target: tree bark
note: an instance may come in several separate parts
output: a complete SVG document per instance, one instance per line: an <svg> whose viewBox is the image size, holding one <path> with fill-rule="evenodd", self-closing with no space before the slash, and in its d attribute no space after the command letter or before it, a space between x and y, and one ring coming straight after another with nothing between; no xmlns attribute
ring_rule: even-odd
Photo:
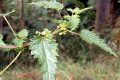
<svg viewBox="0 0 120 80"><path fill-rule="evenodd" d="M1 16L0 18L0 33L2 33L3 22L3 18ZM0 0L0 14L2 14L2 10L3 8L2 4L3 0Z"/></svg>
<svg viewBox="0 0 120 80"><path fill-rule="evenodd" d="M110 11L110 6L111 0L99 0L97 1L97 5L96 12L97 10L96 15L95 28L96 26L95 31L96 32L101 32L103 29L105 25L105 20L107 16L107 15Z"/></svg>

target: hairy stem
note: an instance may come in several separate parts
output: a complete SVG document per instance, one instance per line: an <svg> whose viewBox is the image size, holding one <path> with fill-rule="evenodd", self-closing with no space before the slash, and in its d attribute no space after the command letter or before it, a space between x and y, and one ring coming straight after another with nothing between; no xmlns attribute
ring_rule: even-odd
<svg viewBox="0 0 120 80"><path fill-rule="evenodd" d="M0 50L7 49L17 49L19 47L17 46L6 46L4 47L0 47ZM28 43L24 44L23 43L22 47L28 46L30 44Z"/></svg>
<svg viewBox="0 0 120 80"><path fill-rule="evenodd" d="M22 52L20 51L18 54L8 66L1 72L0 73L1 76L11 65L15 62Z"/></svg>
<svg viewBox="0 0 120 80"><path fill-rule="evenodd" d="M7 16L3 16L9 26L13 33L16 38L17 38L16 34L9 22L6 17Z"/></svg>

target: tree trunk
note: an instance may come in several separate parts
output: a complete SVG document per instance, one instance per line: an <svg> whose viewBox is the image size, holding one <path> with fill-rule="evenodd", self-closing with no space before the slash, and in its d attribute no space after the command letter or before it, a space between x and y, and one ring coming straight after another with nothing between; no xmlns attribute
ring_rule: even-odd
<svg viewBox="0 0 120 80"><path fill-rule="evenodd" d="M95 28L96 26L95 31L97 32L101 32L105 26L105 21L107 17L107 13L108 14L110 10L110 6L111 0L99 0L97 1L97 5L96 12L97 10L96 15Z"/></svg>

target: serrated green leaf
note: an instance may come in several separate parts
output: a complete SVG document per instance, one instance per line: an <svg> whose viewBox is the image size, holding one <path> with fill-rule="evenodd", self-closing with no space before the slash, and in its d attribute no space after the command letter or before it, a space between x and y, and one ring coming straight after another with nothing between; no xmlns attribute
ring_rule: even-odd
<svg viewBox="0 0 120 80"><path fill-rule="evenodd" d="M64 21L58 20L54 20L55 23L62 24L62 23L67 24L68 22L69 21L63 20Z"/></svg>
<svg viewBox="0 0 120 80"><path fill-rule="evenodd" d="M16 37L13 41L16 46L21 47L24 41L25 40L22 40L17 38Z"/></svg>
<svg viewBox="0 0 120 80"><path fill-rule="evenodd" d="M1 39L0 42L0 47L6 46L6 45Z"/></svg>
<svg viewBox="0 0 120 80"><path fill-rule="evenodd" d="M30 5L43 6L45 7L43 8L55 9L59 10L63 9L63 4L60 3L55 1L41 1L37 2L27 3Z"/></svg>
<svg viewBox="0 0 120 80"><path fill-rule="evenodd" d="M57 48L57 44L54 39L50 38L52 37L45 39L43 39L39 36L34 37L36 38L31 39L30 45L31 55L34 55L34 58L38 58L39 61L42 67L41 68L43 75L43 80L55 80L54 75L56 72L55 70L57 67L55 63L57 62L57 60L56 56L58 56L58 53L56 52Z"/></svg>
<svg viewBox="0 0 120 80"><path fill-rule="evenodd" d="M12 10L12 11L5 14L0 14L1 17L3 17L15 12L15 10Z"/></svg>
<svg viewBox="0 0 120 80"><path fill-rule="evenodd" d="M78 8L73 9L69 8L66 10L69 11L73 13L74 14L75 13L76 14L80 14L78 12L81 10Z"/></svg>
<svg viewBox="0 0 120 80"><path fill-rule="evenodd" d="M96 34L88 30L82 30L80 34L80 37L88 43L90 44L94 44L100 47L111 54L112 54L116 57L118 56L110 49L112 48L109 48L107 44L104 43L104 40L99 38L99 36L96 36Z"/></svg>
<svg viewBox="0 0 120 80"><path fill-rule="evenodd" d="M75 13L77 15L89 9L93 8L94 7L89 7L87 8L81 9L81 10L78 8L73 9L69 8L66 10L72 12L74 14Z"/></svg>
<svg viewBox="0 0 120 80"><path fill-rule="evenodd" d="M68 16L64 16L65 19L66 17L67 21L68 19L70 23L67 27L71 29L71 30L75 30L78 26L80 22L79 16L77 15L71 15L73 16L66 15Z"/></svg>
<svg viewBox="0 0 120 80"><path fill-rule="evenodd" d="M21 37L27 37L28 35L28 31L25 29L24 29L18 33L18 36Z"/></svg>
<svg viewBox="0 0 120 80"><path fill-rule="evenodd" d="M2 40L3 39L3 35L1 33L0 35L0 40Z"/></svg>
<svg viewBox="0 0 120 80"><path fill-rule="evenodd" d="M0 47L6 46L7 45L3 42L2 38L3 40L3 36L4 35L0 34Z"/></svg>

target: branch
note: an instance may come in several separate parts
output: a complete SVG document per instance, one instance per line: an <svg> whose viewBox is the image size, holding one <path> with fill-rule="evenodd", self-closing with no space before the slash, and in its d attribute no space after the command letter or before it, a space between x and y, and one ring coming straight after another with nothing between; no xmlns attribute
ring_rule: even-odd
<svg viewBox="0 0 120 80"><path fill-rule="evenodd" d="M17 46L3 46L5 47L0 47L0 50L7 49L15 49L19 47ZM27 44L23 44L22 47L25 47L29 45L29 43L25 43Z"/></svg>

